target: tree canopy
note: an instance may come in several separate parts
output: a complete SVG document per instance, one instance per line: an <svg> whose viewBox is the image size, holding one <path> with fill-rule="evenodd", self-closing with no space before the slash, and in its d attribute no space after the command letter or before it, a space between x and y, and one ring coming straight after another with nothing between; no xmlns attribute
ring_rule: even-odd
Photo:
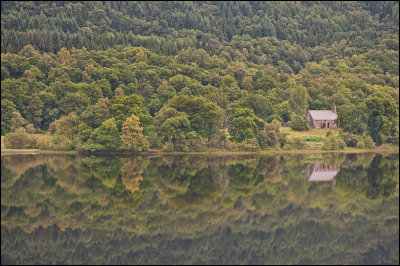
<svg viewBox="0 0 400 266"><path fill-rule="evenodd" d="M123 125L133 113L137 117L151 148L158 149L168 146L173 139L183 150L198 147L214 148L252 140L255 146L260 145L261 137L252 123L260 118L265 124L272 121L287 122L295 129L307 129L306 109L316 110L331 109L332 104L336 103L341 130L364 137L370 135L376 144L399 142L399 79L398 2L151 2L51 2L17 2L3 1L1 12L1 68L2 136L16 131L12 126L13 112L18 112L27 124L32 124L38 133L55 133L57 122L73 114L73 129L67 130L68 147L78 149L90 139L103 122L114 117L118 134L121 138ZM247 107L254 113L241 118L232 116ZM275 142L271 132L267 142L265 130L262 145ZM236 129L245 127L248 131L245 135Z"/></svg>

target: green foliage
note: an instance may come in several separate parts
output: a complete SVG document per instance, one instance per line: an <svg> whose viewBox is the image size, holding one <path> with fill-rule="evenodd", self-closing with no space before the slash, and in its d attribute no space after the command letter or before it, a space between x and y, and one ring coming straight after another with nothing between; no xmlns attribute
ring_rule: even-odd
<svg viewBox="0 0 400 266"><path fill-rule="evenodd" d="M345 142L340 136L336 136L332 134L330 136L325 138L323 144L322 149L327 150L334 150L343 149L346 147L346 143Z"/></svg>
<svg viewBox="0 0 400 266"><path fill-rule="evenodd" d="M264 148L267 147L276 147L279 142L279 139L277 134L273 131L268 131L262 130L260 133L259 140L260 138L260 147Z"/></svg>
<svg viewBox="0 0 400 266"><path fill-rule="evenodd" d="M294 113L299 116L303 116L307 112L308 106L308 97L307 88L303 86L295 86L297 87L292 87L290 90L290 94L289 103L292 113ZM292 120L293 120L293 115L291 116Z"/></svg>
<svg viewBox="0 0 400 266"><path fill-rule="evenodd" d="M40 98L39 95L33 95L31 98L30 102L26 109L26 120L29 122L34 124L34 126L39 127L41 124L44 104Z"/></svg>
<svg viewBox="0 0 400 266"><path fill-rule="evenodd" d="M277 105L276 110L277 113L280 117L282 122L288 122L290 119L290 105L288 101L284 101Z"/></svg>
<svg viewBox="0 0 400 266"><path fill-rule="evenodd" d="M167 106L175 109L179 112L183 112L186 113L191 126L200 136L204 137L208 137L215 133L220 127L221 119L223 112L221 108L214 103L209 101L204 98L200 97L194 97L183 95L179 95L181 96L176 96L170 100L168 102Z"/></svg>
<svg viewBox="0 0 400 266"><path fill-rule="evenodd" d="M388 138L394 134L395 130L395 125L394 121L399 118L398 102L397 107L393 99L391 99L388 95L380 94L367 99L366 104L369 112L368 123L368 130L373 139L378 145L384 143Z"/></svg>
<svg viewBox="0 0 400 266"><path fill-rule="evenodd" d="M69 140L73 140L77 133L78 127L77 129L78 123L78 116L75 112L71 112L66 116L62 116L59 120L55 120L50 126L51 130L57 135L60 135L65 137L69 139Z"/></svg>
<svg viewBox="0 0 400 266"><path fill-rule="evenodd" d="M103 122L100 127L94 130L93 134L89 140L83 145L83 150L96 151L98 150L103 151L107 151L118 150L121 144L121 141L116 122L114 117Z"/></svg>
<svg viewBox="0 0 400 266"><path fill-rule="evenodd" d="M167 119L161 124L160 129L161 136L163 136L165 142L171 140L174 146L177 150L180 150L185 149L184 143L186 136L187 133L191 130L190 123L188 117L185 112L183 115L178 115Z"/></svg>
<svg viewBox="0 0 400 266"><path fill-rule="evenodd" d="M260 146L261 148L270 147L276 147L280 146L280 142L279 139L283 137L285 137L280 133L280 129L281 125L279 121L275 120L274 120L270 123L266 123L264 128L260 133L259 140Z"/></svg>
<svg viewBox="0 0 400 266"><path fill-rule="evenodd" d="M235 105L239 107L248 108L253 110L255 115L262 119L266 121L268 117L274 113L272 105L268 99L268 98L262 95L256 94L250 94L247 96L243 97L239 99Z"/></svg>
<svg viewBox="0 0 400 266"><path fill-rule="evenodd" d="M102 122L110 118L110 114L109 112L108 105L109 103L108 98L102 98L94 105L88 106L81 116L81 120L92 128L96 128L100 126Z"/></svg>
<svg viewBox="0 0 400 266"><path fill-rule="evenodd" d="M140 120L140 122L143 127L145 132L151 127L153 118L150 115L148 109L144 105L142 101L138 95L133 94L128 96L120 96L113 98L110 104L111 113L115 119L119 129L121 129L123 124L130 115L135 114Z"/></svg>
<svg viewBox="0 0 400 266"><path fill-rule="evenodd" d="M254 114L254 111L248 108L236 108L230 119L230 132L232 140L236 142L242 142L248 139L257 139L259 135L259 132L263 129L265 122Z"/></svg>
<svg viewBox="0 0 400 266"><path fill-rule="evenodd" d="M338 118L340 122L340 126L345 132L349 132L355 134L361 134L361 135L365 133L367 129L367 119L368 115L367 111L367 107L365 103L361 103L357 105L347 105L342 108L338 113Z"/></svg>
<svg viewBox="0 0 400 266"><path fill-rule="evenodd" d="M356 147L356 146L358 142L359 137L355 134L353 134L349 132L342 132L341 131L340 136L344 141L345 142L347 147Z"/></svg>
<svg viewBox="0 0 400 266"><path fill-rule="evenodd" d="M53 143L51 147L52 149L57 150L70 150L74 149L74 144L72 140L68 138L64 135L57 134L53 136Z"/></svg>
<svg viewBox="0 0 400 266"><path fill-rule="evenodd" d="M11 133L6 136L4 141L7 148L18 149L22 149L32 147L33 142L34 144L34 140L32 137L29 133L27 133L26 129L22 127L21 127L16 130L16 131Z"/></svg>
<svg viewBox="0 0 400 266"><path fill-rule="evenodd" d="M79 92L75 92L77 93L69 93L61 99L60 104L60 110L63 114L67 115L72 112L74 112L78 114L78 115L82 113L86 108L89 104L90 100L87 96Z"/></svg>
<svg viewBox="0 0 400 266"><path fill-rule="evenodd" d="M276 87L275 81L270 75L264 76L266 75L262 75L261 77L256 79L254 87L254 90L262 90L266 92L271 89Z"/></svg>
<svg viewBox="0 0 400 266"><path fill-rule="evenodd" d="M301 131L310 129L309 122L307 116L304 114L299 115L295 113L292 113L290 121L288 122L288 126L294 130L298 130Z"/></svg>
<svg viewBox="0 0 400 266"><path fill-rule="evenodd" d="M365 147L365 145L362 139L361 139L357 142L356 147L360 149L364 149Z"/></svg>
<svg viewBox="0 0 400 266"><path fill-rule="evenodd" d="M239 151L247 151L256 152L260 150L260 146L259 141L257 138L248 138L243 141L234 145L234 150Z"/></svg>
<svg viewBox="0 0 400 266"><path fill-rule="evenodd" d="M210 148L228 148L230 141L216 143L221 129L225 135L237 136L239 132L231 132L230 117L237 108L250 108L263 122L270 122L274 119L291 124L292 129L307 130L307 123L304 117L307 109L318 110L330 109L334 101L337 105L339 126L343 131L358 135L370 135L377 145L399 142L399 83L398 6L396 2L317 3L221 2L148 3L142 2L110 3L106 2L58 3L5 2L2 7L1 74L2 136L17 129L24 119L38 130L54 132L56 122L71 113L76 113L78 120L74 125L74 134L63 135L76 144L89 138L90 129L97 129L106 119L115 118L120 135L123 123L134 113L139 119L144 135L148 137L151 149L161 148L168 140L163 140L153 119L164 108L172 108L187 115L190 126L185 133L196 132L190 137ZM265 148L267 132L262 133L263 144L259 132L246 132L246 139L255 139ZM13 111L19 112L22 119L11 129ZM186 135L182 140L182 150L190 142ZM281 146L286 141L277 133ZM269 139L276 140L270 132Z"/></svg>
<svg viewBox="0 0 400 266"><path fill-rule="evenodd" d="M372 139L371 136L367 135L368 136L360 137L359 140L356 145L357 148L362 148L371 149L375 147L375 144Z"/></svg>
<svg viewBox="0 0 400 266"><path fill-rule="evenodd" d="M10 101L6 99L2 99L1 104L1 135L4 135L10 132L11 130L12 124L12 120L13 114L16 110L16 106Z"/></svg>
<svg viewBox="0 0 400 266"><path fill-rule="evenodd" d="M308 142L317 142L322 141L322 137L316 136L304 136L303 139Z"/></svg>
<svg viewBox="0 0 400 266"><path fill-rule="evenodd" d="M300 137L295 137L291 138L287 138L285 142L284 147L286 149L303 149L307 147L307 143L305 139Z"/></svg>
<svg viewBox="0 0 400 266"><path fill-rule="evenodd" d="M27 122L26 121L21 115L18 111L14 111L12 114L11 125L11 132L13 132L17 129L25 126Z"/></svg>

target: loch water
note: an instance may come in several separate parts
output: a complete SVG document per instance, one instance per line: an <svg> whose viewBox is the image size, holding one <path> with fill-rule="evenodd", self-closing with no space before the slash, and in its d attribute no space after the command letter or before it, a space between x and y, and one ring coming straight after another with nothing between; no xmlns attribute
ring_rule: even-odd
<svg viewBox="0 0 400 266"><path fill-rule="evenodd" d="M399 264L399 154L348 154L330 153L306 155L247 155L235 156L198 155L120 156L38 155L1 155L1 264Z"/></svg>

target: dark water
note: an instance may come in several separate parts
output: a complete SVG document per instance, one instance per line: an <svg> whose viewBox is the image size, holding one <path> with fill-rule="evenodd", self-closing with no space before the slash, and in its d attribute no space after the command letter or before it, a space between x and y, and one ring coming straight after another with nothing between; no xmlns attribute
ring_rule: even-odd
<svg viewBox="0 0 400 266"><path fill-rule="evenodd" d="M9 155L1 157L1 264L399 264L399 154L387 156L370 154L347 155L339 154L306 156L229 156L89 157L58 155Z"/></svg>

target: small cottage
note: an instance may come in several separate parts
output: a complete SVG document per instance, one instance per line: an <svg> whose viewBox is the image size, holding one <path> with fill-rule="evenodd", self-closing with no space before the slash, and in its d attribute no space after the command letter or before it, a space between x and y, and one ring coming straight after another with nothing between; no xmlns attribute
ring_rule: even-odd
<svg viewBox="0 0 400 266"><path fill-rule="evenodd" d="M332 110L308 110L307 115L310 125L311 129L338 129L337 120L338 115L337 115L335 103L334 103L332 107Z"/></svg>

